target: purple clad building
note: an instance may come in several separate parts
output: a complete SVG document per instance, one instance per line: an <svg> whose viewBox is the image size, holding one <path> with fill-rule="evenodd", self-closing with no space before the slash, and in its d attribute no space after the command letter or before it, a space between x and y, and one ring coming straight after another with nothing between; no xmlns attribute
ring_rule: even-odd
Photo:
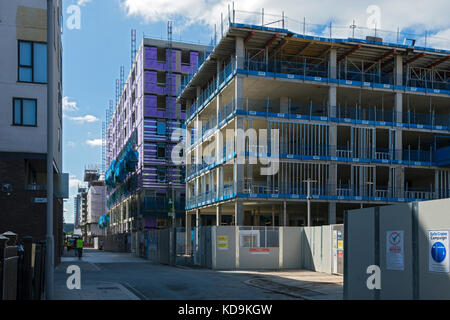
<svg viewBox="0 0 450 320"><path fill-rule="evenodd" d="M127 237L128 248L135 253L139 249L139 241L145 230L169 226L174 222L176 226L184 226L185 208L185 166L172 161L172 152L179 143L180 132L184 129L184 123L186 119L186 105L176 103L176 96L184 80L197 69L198 61L210 47L201 45L178 42L172 42L170 51L168 41L144 38L139 48L130 73L124 85L115 109L109 117L106 132L106 168L105 179L107 187L108 234L120 234ZM185 158L182 149L177 147L176 154L181 158ZM174 209L176 216L171 215Z"/></svg>

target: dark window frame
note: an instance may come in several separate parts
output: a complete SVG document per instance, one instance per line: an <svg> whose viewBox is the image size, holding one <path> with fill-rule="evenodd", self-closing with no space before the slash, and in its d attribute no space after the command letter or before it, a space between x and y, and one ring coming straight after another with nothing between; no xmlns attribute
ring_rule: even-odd
<svg viewBox="0 0 450 320"><path fill-rule="evenodd" d="M167 146L164 144L157 144L157 148L156 152L157 151L156 155L157 159L166 159L167 155ZM164 149L164 156L160 156L159 153L160 148L163 149Z"/></svg>
<svg viewBox="0 0 450 320"><path fill-rule="evenodd" d="M47 76L47 82L43 82L33 81L35 80L34 71L34 45L35 43L42 44L46 45L47 51L47 57L48 55L48 43L46 42L36 41L18 40L17 51L18 64L17 71L17 82L22 83L46 84L48 84L48 73ZM20 44L23 43L30 43L31 45L31 66L21 65L20 60ZM20 80L20 69L23 68L31 69L32 79L31 81L26 81Z"/></svg>
<svg viewBox="0 0 450 320"><path fill-rule="evenodd" d="M161 167L157 167L157 182L160 183L166 183L167 181L167 173L165 169L166 168ZM159 174L160 172L163 173L163 179L161 179L159 178Z"/></svg>
<svg viewBox="0 0 450 320"><path fill-rule="evenodd" d="M37 99L33 98L23 98L13 97L12 102L12 126L25 127L37 127L37 108ZM23 101L26 100L35 101L35 125L31 125L23 124ZM20 120L20 124L16 124L15 121L15 104L16 100L20 100L20 109L21 115Z"/></svg>
<svg viewBox="0 0 450 320"><path fill-rule="evenodd" d="M163 95L157 95L157 111L167 111L167 96ZM165 101L164 102L164 106L162 108L161 104L162 102L161 100Z"/></svg>

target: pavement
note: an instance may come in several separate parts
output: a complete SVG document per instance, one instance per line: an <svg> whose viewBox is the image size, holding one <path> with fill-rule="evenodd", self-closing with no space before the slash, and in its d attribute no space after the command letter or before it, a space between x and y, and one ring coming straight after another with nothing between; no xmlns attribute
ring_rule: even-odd
<svg viewBox="0 0 450 320"><path fill-rule="evenodd" d="M84 249L81 261L72 253L63 255L61 264L55 269L55 292L54 299L59 300L275 300L311 299L316 300L342 300L343 283L342 276L338 276L302 270L272 271L237 270L233 271L220 271L205 269L159 265L127 253L117 253L100 251L92 249ZM66 284L67 280L70 275L65 272L70 265L79 265L81 272L81 289L69 290Z"/></svg>

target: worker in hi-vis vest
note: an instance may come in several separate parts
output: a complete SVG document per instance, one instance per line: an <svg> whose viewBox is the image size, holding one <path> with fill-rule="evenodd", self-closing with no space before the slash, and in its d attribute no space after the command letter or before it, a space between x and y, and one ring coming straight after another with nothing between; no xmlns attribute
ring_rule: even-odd
<svg viewBox="0 0 450 320"><path fill-rule="evenodd" d="M82 238L80 238L76 240L76 247L78 252L78 256L80 260L82 256L83 246L83 242Z"/></svg>

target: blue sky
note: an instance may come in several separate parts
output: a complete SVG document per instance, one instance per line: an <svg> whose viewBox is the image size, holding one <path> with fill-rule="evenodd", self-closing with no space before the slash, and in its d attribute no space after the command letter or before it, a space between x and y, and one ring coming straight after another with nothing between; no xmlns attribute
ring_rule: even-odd
<svg viewBox="0 0 450 320"><path fill-rule="evenodd" d="M221 12L226 16L228 6L232 7L232 2L221 0L63 0L63 10L64 23L62 39L63 43L63 94L64 98L63 169L70 174L70 198L65 205L65 222L73 222L73 197L82 179L85 166L92 164L101 165L101 148L102 122L105 118L105 110L115 95L115 80L119 78L120 66L124 66L127 77L130 65L130 30L137 29L137 46L144 35L148 37L167 38L167 19L174 21L174 39L209 44L215 24L219 21ZM263 7L265 13L281 15L283 11L289 22L288 28L297 32L292 26L299 30L304 16L308 24L327 24L332 20L339 37L350 36L348 27L355 21L356 25L366 27L376 19L378 24L377 29L392 30L403 30L424 34L425 30L431 31L435 38L428 37L428 44L445 49L450 49L450 22L446 13L450 12L450 0L414 1L414 6L407 0L359 0L323 0L319 1L303 0L240 0L234 2L236 10L241 10L237 15L237 19L245 19L252 15L245 12L260 12ZM70 29L67 25L73 15L67 12L67 8L72 5L77 5L80 9L80 29Z"/></svg>

